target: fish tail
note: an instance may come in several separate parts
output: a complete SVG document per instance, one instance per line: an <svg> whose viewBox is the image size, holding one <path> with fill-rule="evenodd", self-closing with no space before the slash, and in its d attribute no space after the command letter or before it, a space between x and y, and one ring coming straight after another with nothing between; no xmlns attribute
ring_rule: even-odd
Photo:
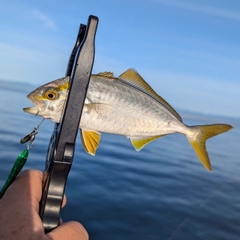
<svg viewBox="0 0 240 240"><path fill-rule="evenodd" d="M207 170L212 171L212 169L210 161L207 150L206 149L206 141L207 139L230 130L233 126L226 124L213 124L211 125L206 125L190 126L190 130L188 134L187 133L187 137L190 143L197 155L203 165Z"/></svg>

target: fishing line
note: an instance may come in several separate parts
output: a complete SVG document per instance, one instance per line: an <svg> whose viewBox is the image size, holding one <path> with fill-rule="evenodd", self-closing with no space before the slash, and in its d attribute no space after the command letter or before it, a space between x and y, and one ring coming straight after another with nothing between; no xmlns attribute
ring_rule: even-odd
<svg viewBox="0 0 240 240"><path fill-rule="evenodd" d="M38 116L39 111L37 111L37 114L36 112L35 117ZM39 126L42 122L38 125Z"/></svg>
<svg viewBox="0 0 240 240"><path fill-rule="evenodd" d="M233 182L234 178L236 178L237 177L232 177L232 178L225 182L220 185L220 187L219 187L205 198L204 200L200 202L196 208L195 212L200 209L205 205L206 205L208 201L212 199L216 194L218 192L223 188L232 182ZM184 226L185 225L191 220L191 217L189 216L187 216L182 222L167 239L168 240L174 240L174 239L176 235Z"/></svg>
<svg viewBox="0 0 240 240"><path fill-rule="evenodd" d="M38 133L38 130L40 126L44 120L44 117L43 119L38 125L33 128L32 132L31 132L21 139L20 142L22 144L27 143L27 147L24 151L20 153L15 161L13 166L3 187L0 193L0 199L1 199L7 189L15 179L25 164L27 160L29 152L29 149L33 146L36 134Z"/></svg>

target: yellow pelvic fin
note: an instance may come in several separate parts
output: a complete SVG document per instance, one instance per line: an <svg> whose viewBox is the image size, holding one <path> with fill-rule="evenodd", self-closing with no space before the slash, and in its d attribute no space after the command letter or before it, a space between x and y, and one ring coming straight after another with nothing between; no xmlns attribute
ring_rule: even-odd
<svg viewBox="0 0 240 240"><path fill-rule="evenodd" d="M136 151L140 151L143 147L154 140L163 136L165 135L159 135L159 136L143 137L139 138L135 137L130 138L131 142L134 147Z"/></svg>
<svg viewBox="0 0 240 240"><path fill-rule="evenodd" d="M187 135L187 137L190 143L197 155L203 165L207 170L212 171L212 169L209 157L206 148L206 141L207 139L219 134L223 133L231 129L233 127L232 126L225 124L214 124L210 125L195 126L189 127L196 132L194 133L196 134Z"/></svg>
<svg viewBox="0 0 240 240"><path fill-rule="evenodd" d="M156 93L151 87L140 75L140 74L133 69L128 69L117 78L124 80L130 84L136 87L142 91L150 95L158 101L163 105L170 111L178 118L178 120L182 122L182 119L180 115L173 109L171 105Z"/></svg>
<svg viewBox="0 0 240 240"><path fill-rule="evenodd" d="M94 156L98 147L101 138L101 134L98 132L91 130L87 130L81 129L81 138L83 146L86 152Z"/></svg>

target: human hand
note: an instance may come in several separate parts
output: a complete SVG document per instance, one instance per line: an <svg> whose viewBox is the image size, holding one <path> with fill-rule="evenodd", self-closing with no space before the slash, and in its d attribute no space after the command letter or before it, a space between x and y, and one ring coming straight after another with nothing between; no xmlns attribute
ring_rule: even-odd
<svg viewBox="0 0 240 240"><path fill-rule="evenodd" d="M39 211L39 204L42 194L42 184L43 174L41 171L33 170L28 170L21 173L9 187L0 201L0 239L14 240L21 239L28 240L32 239L47 240L88 240L88 234L82 225L75 221L67 222L60 225L49 233L45 234L43 225L40 217L38 213ZM63 206L67 203L64 197Z"/></svg>

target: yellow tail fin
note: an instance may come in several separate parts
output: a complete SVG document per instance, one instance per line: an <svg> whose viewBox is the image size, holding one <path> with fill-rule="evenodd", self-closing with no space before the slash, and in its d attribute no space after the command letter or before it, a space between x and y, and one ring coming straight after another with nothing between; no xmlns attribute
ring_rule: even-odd
<svg viewBox="0 0 240 240"><path fill-rule="evenodd" d="M229 130L233 127L232 126L225 124L214 124L212 125L192 126L190 127L191 131L190 132L192 133L187 134L187 137L190 143L197 155L203 165L207 170L212 171L210 160L206 149L205 143L207 139L219 134L220 134Z"/></svg>

